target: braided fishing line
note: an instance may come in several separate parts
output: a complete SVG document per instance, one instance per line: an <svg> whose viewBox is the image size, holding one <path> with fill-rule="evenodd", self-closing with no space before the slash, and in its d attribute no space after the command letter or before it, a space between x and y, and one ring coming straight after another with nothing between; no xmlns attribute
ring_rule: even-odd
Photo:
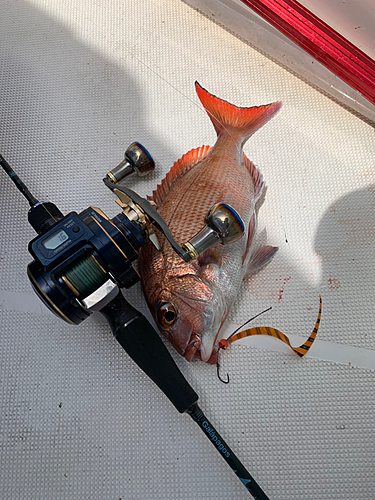
<svg viewBox="0 0 375 500"><path fill-rule="evenodd" d="M267 312L272 309L272 305L270 307L254 316L248 320L236 329L226 340L227 343L231 338L233 338L236 333L246 325L264 313ZM224 383L224 384L228 384L230 380L228 373L227 375L227 379L226 381L221 378L220 375L219 370L220 372L220 366L219 361L218 359L216 364L217 368L217 375L220 381ZM219 342L219 349L218 353L223 347L221 347Z"/></svg>
<svg viewBox="0 0 375 500"><path fill-rule="evenodd" d="M138 56L133 55L134 59L135 59L153 73L166 83L166 84L172 88L190 102L201 112L204 114L208 114L213 120L218 122L227 133L231 139L233 143L237 148L240 152L241 146L234 140L233 136L225 125L207 109L203 109L197 102L186 95L182 92L176 87L168 80L161 75L151 67L143 61L137 57ZM219 99L222 100L224 99ZM229 101L224 101L227 102ZM256 107L258 106L253 106Z"/></svg>
<svg viewBox="0 0 375 500"><path fill-rule="evenodd" d="M64 275L73 289L77 292L79 296L86 297L92 293L102 285L108 278L107 274L97 262L95 258L90 254L88 254L75 261L65 270Z"/></svg>

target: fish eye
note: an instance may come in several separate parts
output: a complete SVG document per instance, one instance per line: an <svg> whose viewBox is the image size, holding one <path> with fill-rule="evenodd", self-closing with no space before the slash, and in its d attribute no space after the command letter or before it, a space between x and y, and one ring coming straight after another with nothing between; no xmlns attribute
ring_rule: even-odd
<svg viewBox="0 0 375 500"><path fill-rule="evenodd" d="M167 327L171 326L176 320L177 318L177 312L173 304L169 303L160 303L157 308L157 318L160 323L164 326Z"/></svg>

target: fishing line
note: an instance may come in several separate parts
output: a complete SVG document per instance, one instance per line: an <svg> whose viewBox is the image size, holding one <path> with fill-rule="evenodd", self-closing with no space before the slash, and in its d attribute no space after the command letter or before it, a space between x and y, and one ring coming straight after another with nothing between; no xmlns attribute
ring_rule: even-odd
<svg viewBox="0 0 375 500"><path fill-rule="evenodd" d="M270 307L254 316L248 320L236 329L226 340L227 343L240 329L241 329L246 325L258 317L266 312L267 312L272 309L272 305ZM225 383L223 384L228 384L230 380L228 372L227 375L227 380L222 379L220 375L220 374L219 353L220 349L224 348L219 345L218 356L216 365L217 369L217 376L221 382Z"/></svg>
<svg viewBox="0 0 375 500"><path fill-rule="evenodd" d="M57 220L54 215L49 211L47 207L44 203L45 202L39 202L32 207L36 207L38 204L42 206L44 209L55 222L58 222L58 218Z"/></svg>
<svg viewBox="0 0 375 500"><path fill-rule="evenodd" d="M40 203L46 211L56 223L57 221L57 220L53 214L51 214L51 213L45 205L44 202L40 202Z"/></svg>
<svg viewBox="0 0 375 500"><path fill-rule="evenodd" d="M270 307L263 311L259 313L244 323L233 332L226 340L229 341L239 330L252 321L264 313L267 312L272 309L272 306L270 306Z"/></svg>
<svg viewBox="0 0 375 500"><path fill-rule="evenodd" d="M205 114L206 113L211 116L215 120L222 125L223 129L227 132L233 143L236 146L237 144L232 135L222 122L215 117L209 110L204 109L200 106L192 99L186 95L182 92L165 78L152 68L133 54L134 59L135 59L144 66L161 79L168 85L190 102L199 109L199 111ZM240 149L240 145L236 148Z"/></svg>

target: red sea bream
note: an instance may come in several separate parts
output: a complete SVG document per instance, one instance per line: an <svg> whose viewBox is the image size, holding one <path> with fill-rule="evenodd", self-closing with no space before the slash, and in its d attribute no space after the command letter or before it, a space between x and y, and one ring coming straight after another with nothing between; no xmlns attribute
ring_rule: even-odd
<svg viewBox="0 0 375 500"><path fill-rule="evenodd" d="M238 212L245 225L245 235L231 246L217 245L203 253L197 260L186 263L175 253L163 235L157 233L160 244L159 251L149 242L141 249L139 257L139 268L143 290L149 307L160 330L179 352L189 361L196 355L206 362L216 363L216 346L219 332L237 295L244 277L256 271L273 257L277 248L266 245L258 246L254 245L256 226L255 206L261 195L264 183L259 171L243 152L243 146L249 137L270 119L282 107L280 102L258 107L240 108L212 95L196 83L196 91L217 132L217 141L213 147L203 146L188 152L177 161L150 198L156 203L158 211L168 225L176 241L181 245L193 237L204 224L205 216L215 203L222 202L229 204Z"/></svg>

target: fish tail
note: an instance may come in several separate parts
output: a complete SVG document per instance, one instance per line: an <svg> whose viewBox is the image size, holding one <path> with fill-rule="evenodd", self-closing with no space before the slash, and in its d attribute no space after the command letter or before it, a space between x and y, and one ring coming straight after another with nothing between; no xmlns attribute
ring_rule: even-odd
<svg viewBox="0 0 375 500"><path fill-rule="evenodd" d="M211 94L202 87L195 81L196 92L202 104L209 116L213 124L218 135L228 133L233 137L234 133L243 143L263 125L272 118L272 117L280 108L283 103L277 102L263 106L258 106L246 108L238 107Z"/></svg>

